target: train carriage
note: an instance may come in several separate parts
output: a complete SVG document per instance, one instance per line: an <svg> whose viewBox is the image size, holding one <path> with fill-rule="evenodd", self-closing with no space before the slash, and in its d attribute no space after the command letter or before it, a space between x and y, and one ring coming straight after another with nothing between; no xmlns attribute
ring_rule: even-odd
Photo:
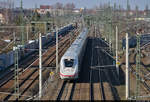
<svg viewBox="0 0 150 102"><path fill-rule="evenodd" d="M150 42L150 34L142 34L140 37L140 45L142 46ZM136 36L131 36L133 37L129 37L129 48L135 48L137 44L137 40ZM122 39L122 46L125 50L126 44L126 39L124 39L126 38Z"/></svg>
<svg viewBox="0 0 150 102"><path fill-rule="evenodd" d="M60 63L60 78L63 79L77 79L79 75L79 73L81 66L82 60L86 46L87 40L87 35L88 31L85 27L82 32L81 32L77 38L70 47L65 53L62 57Z"/></svg>

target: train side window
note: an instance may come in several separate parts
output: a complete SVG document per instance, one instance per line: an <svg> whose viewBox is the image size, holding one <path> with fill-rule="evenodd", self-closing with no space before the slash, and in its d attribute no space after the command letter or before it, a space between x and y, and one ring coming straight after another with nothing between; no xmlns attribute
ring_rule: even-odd
<svg viewBox="0 0 150 102"><path fill-rule="evenodd" d="M64 60L65 66L66 67L73 67L74 63L74 59L66 59Z"/></svg>

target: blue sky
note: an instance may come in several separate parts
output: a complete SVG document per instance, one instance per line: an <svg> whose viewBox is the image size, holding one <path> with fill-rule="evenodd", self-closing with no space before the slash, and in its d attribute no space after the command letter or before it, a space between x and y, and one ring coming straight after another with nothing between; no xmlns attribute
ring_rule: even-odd
<svg viewBox="0 0 150 102"><path fill-rule="evenodd" d="M91 8L95 6L96 5L97 5L109 2L113 5L115 1L118 5L119 4L122 5L125 9L126 7L126 0L23 0L23 4L24 8L33 8L35 7L35 3L39 8L39 5L43 4L47 5L51 5L57 3L55 2L60 2L64 4L69 3L67 2L71 3L73 2L76 6L77 8L84 7ZM133 10L135 7L135 5L138 5L140 9L144 9L146 4L149 4L149 9L150 7L150 0L129 0L131 7ZM13 0L15 1L15 5L18 7L20 4L20 0ZM0 0L0 1L4 1L5 0Z"/></svg>

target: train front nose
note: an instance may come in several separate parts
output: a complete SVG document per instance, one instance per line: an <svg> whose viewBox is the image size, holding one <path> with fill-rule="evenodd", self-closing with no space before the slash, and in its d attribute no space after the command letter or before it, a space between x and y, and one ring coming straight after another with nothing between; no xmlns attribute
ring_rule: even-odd
<svg viewBox="0 0 150 102"><path fill-rule="evenodd" d="M67 67L62 71L64 72L60 73L61 76L64 80L64 78L69 79L73 79L77 77L77 73L75 69L73 68L67 68Z"/></svg>
<svg viewBox="0 0 150 102"><path fill-rule="evenodd" d="M77 66L76 68L77 64L78 63L74 60L76 59L63 59L62 64L63 67L61 69L60 75L62 79L74 79L78 77Z"/></svg>

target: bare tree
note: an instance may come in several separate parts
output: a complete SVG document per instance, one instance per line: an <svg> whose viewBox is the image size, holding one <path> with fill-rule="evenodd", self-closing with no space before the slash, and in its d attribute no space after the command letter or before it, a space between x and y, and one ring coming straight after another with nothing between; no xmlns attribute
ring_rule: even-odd
<svg viewBox="0 0 150 102"><path fill-rule="evenodd" d="M137 4L135 7L136 15L137 18L138 16L139 8Z"/></svg>
<svg viewBox="0 0 150 102"><path fill-rule="evenodd" d="M115 2L114 4L114 10L118 9L117 8L117 6Z"/></svg>
<svg viewBox="0 0 150 102"><path fill-rule="evenodd" d="M75 4L73 2L71 5L71 6L72 11L75 7Z"/></svg>
<svg viewBox="0 0 150 102"><path fill-rule="evenodd" d="M55 4L55 8L58 9L62 9L63 8L63 4L58 2Z"/></svg>
<svg viewBox="0 0 150 102"><path fill-rule="evenodd" d="M149 17L149 8L148 3L145 7L146 16Z"/></svg>
<svg viewBox="0 0 150 102"><path fill-rule="evenodd" d="M67 3L64 8L69 10L73 10L75 8L75 4L73 3Z"/></svg>
<svg viewBox="0 0 150 102"><path fill-rule="evenodd" d="M127 17L129 17L129 13L131 9L130 7L129 0L127 0Z"/></svg>
<svg viewBox="0 0 150 102"><path fill-rule="evenodd" d="M127 11L130 11L131 9L129 2L129 0L127 0Z"/></svg>
<svg viewBox="0 0 150 102"><path fill-rule="evenodd" d="M148 11L149 10L148 3L145 7L145 10Z"/></svg>

